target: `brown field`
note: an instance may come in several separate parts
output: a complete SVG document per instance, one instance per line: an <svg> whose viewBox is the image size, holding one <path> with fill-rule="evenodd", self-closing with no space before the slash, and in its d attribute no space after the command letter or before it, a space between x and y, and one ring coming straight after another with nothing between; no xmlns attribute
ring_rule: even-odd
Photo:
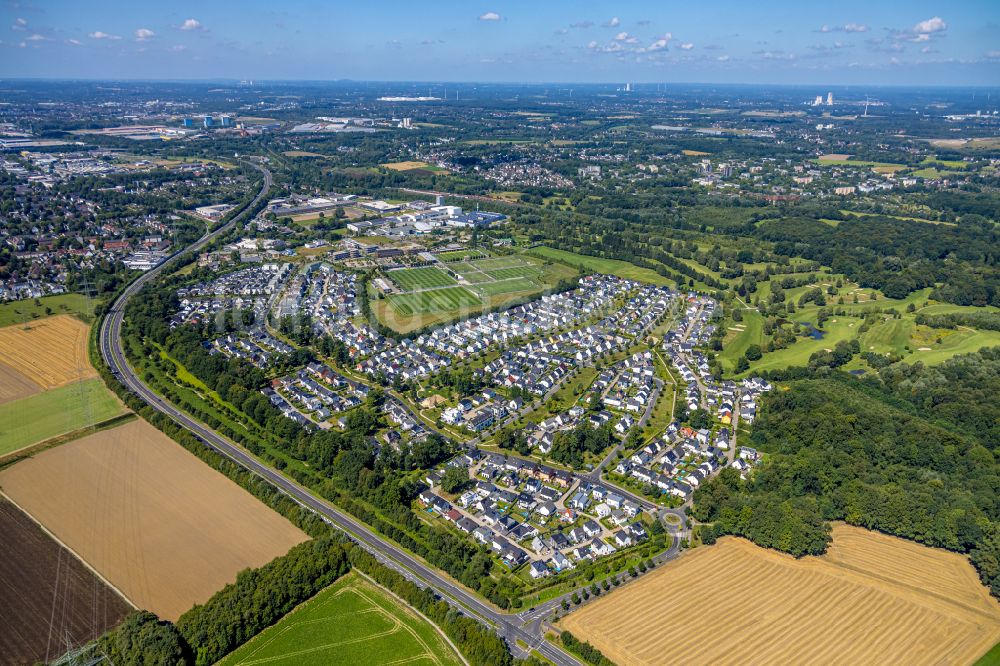
<svg viewBox="0 0 1000 666"><path fill-rule="evenodd" d="M427 162L419 161L402 161L398 162L380 164L385 168L396 171L405 171L424 168L428 166Z"/></svg>
<svg viewBox="0 0 1000 666"><path fill-rule="evenodd" d="M0 599L0 664L28 664L52 660L66 651L68 646L77 647L93 639L119 622L130 610L129 605L71 553L56 542L13 504L0 498Z"/></svg>
<svg viewBox="0 0 1000 666"><path fill-rule="evenodd" d="M740 663L773 664L971 664L1000 640L1000 606L981 583L965 557L845 525L835 525L831 550L823 557L799 559L758 547L745 540L726 537L713 546L698 548L637 582L564 618L559 625L595 646L620 665L680 662L687 664Z"/></svg>
<svg viewBox="0 0 1000 666"><path fill-rule="evenodd" d="M87 352L89 326L71 315L58 315L30 322L26 325L19 324L0 328L0 362L14 369L27 378L45 389L54 388L77 380L97 377L97 373L90 365Z"/></svg>
<svg viewBox="0 0 1000 666"><path fill-rule="evenodd" d="M683 155L688 156L705 156L710 155L710 153L696 150L685 149L681 151Z"/></svg>
<svg viewBox="0 0 1000 666"><path fill-rule="evenodd" d="M0 489L126 595L135 604L172 621L196 603L202 603L246 568L260 566L308 538L300 530L141 419L61 445L0 471Z"/></svg>
<svg viewBox="0 0 1000 666"><path fill-rule="evenodd" d="M839 161L845 161L849 159L853 155L849 154L834 153L830 154L823 154L816 159L820 160Z"/></svg>
<svg viewBox="0 0 1000 666"><path fill-rule="evenodd" d="M40 386L13 368L1 362L0 363L0 404L32 395L42 390Z"/></svg>

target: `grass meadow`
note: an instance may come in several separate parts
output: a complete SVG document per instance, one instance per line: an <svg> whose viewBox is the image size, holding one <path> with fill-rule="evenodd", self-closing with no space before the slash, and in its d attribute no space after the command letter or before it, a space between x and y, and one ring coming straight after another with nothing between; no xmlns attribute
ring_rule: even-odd
<svg viewBox="0 0 1000 666"><path fill-rule="evenodd" d="M431 624L377 586L357 573L350 573L294 610L276 624L266 630L221 661L219 666L231 666L259 664L316 666L332 664L378 664L401 663L423 665L456 666L462 663L459 657Z"/></svg>

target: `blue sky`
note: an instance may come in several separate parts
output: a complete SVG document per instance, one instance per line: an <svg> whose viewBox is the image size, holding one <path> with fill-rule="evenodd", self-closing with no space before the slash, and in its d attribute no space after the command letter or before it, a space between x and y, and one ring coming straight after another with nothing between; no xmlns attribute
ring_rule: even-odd
<svg viewBox="0 0 1000 666"><path fill-rule="evenodd" d="M205 79L209 78L469 81L793 83L935 85L1000 85L1000 0L839 0L835 2L724 0L700 2L666 0L625 2L542 0L508 2L469 0L322 2L318 0L163 2L109 0L104 2L8 1L0 9L0 77Z"/></svg>

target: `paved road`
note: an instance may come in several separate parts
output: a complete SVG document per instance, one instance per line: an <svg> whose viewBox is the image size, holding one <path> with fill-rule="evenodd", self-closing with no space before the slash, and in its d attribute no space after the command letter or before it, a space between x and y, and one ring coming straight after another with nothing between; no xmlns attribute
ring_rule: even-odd
<svg viewBox="0 0 1000 666"><path fill-rule="evenodd" d="M417 584L430 589L462 612L495 629L515 653L522 652L515 642L522 641L559 666L575 666L581 663L576 658L547 641L539 634L526 631L519 616L502 613L481 600L475 595L329 503L313 495L310 491L257 460L244 449L178 409L147 387L129 365L122 347L121 333L125 305L144 285L155 277L177 256L184 252L178 252L161 265L142 275L119 296L105 316L100 331L100 349L104 359L117 379L145 402L191 432L208 446L227 458L266 480L302 506L315 512L329 524L342 530L384 564L398 571ZM228 231L245 217L248 210L266 196L272 181L270 171L258 166L264 176L262 187L255 200L228 223L196 242L186 251L196 251L216 237Z"/></svg>

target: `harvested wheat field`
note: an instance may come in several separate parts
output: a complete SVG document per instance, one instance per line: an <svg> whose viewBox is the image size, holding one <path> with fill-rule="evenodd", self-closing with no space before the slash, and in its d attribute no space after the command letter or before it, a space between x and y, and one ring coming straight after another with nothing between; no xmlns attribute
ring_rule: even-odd
<svg viewBox="0 0 1000 666"><path fill-rule="evenodd" d="M92 378L97 376L89 361L87 351L89 326L71 315L58 315L29 322L0 328L0 363L8 366L45 389L55 388L77 380Z"/></svg>
<svg viewBox="0 0 1000 666"><path fill-rule="evenodd" d="M1 362L0 363L0 404L14 400L30 396L41 391L41 387L24 375L13 368Z"/></svg>
<svg viewBox="0 0 1000 666"><path fill-rule="evenodd" d="M135 605L172 620L197 603L204 602L243 569L263 565L309 537L279 515L141 419L88 436L40 453L0 472L0 489L115 586Z"/></svg>
<svg viewBox="0 0 1000 666"><path fill-rule="evenodd" d="M783 664L972 664L1000 639L1000 605L979 581L970 563L962 556L845 525L835 525L830 553L821 557L800 559L758 547L746 540L729 537L689 553L639 581L567 616L559 624L621 665L676 663L695 664L734 663Z"/></svg>

